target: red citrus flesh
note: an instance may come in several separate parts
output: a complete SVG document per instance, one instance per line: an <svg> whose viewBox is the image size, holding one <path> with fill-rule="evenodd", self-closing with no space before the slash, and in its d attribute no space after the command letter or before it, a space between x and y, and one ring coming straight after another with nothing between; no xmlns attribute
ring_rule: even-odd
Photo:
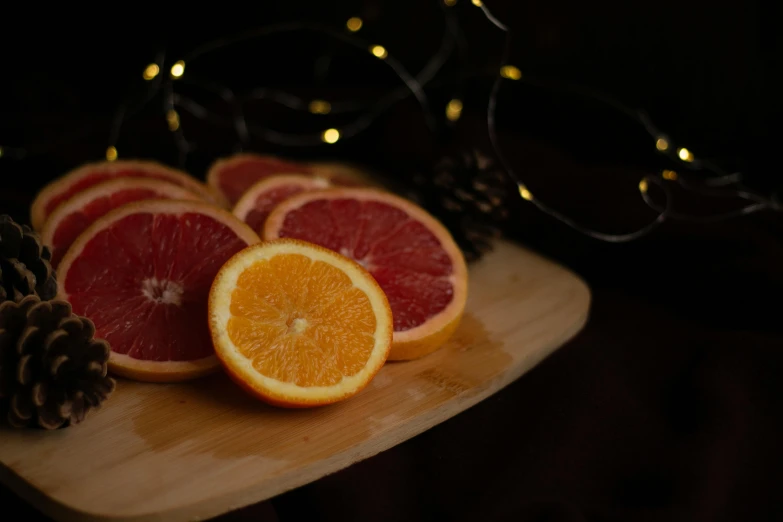
<svg viewBox="0 0 783 522"><path fill-rule="evenodd" d="M168 199L199 200L198 196L183 188L167 182L151 179L123 178L101 183L82 192L61 205L49 216L41 234L42 241L52 249L52 265L56 269L67 250L84 230L101 217L114 209L131 202L150 199Z"/></svg>
<svg viewBox="0 0 783 522"><path fill-rule="evenodd" d="M303 192L324 189L330 186L329 181L323 178L310 176L290 175L268 177L252 186L242 197L233 210L234 215L245 222L255 231L263 234L263 227L267 218L277 205L286 199L296 194Z"/></svg>
<svg viewBox="0 0 783 522"><path fill-rule="evenodd" d="M445 228L420 208L401 198L372 189L329 189L324 191L300 194L285 201L267 219L264 234L264 239L283 238L296 238L323 246L356 260L373 275L388 297L394 317L395 342L446 311L443 321L451 320L461 314L466 296L467 271L462 256ZM456 294L460 303L453 303ZM431 324L426 328L437 328Z"/></svg>
<svg viewBox="0 0 783 522"><path fill-rule="evenodd" d="M106 161L84 165L70 172L46 186L38 195L33 203L31 211L33 227L39 231L48 217L57 207L80 192L105 181L118 178L145 178L163 180L183 187L198 195L203 199L222 205L226 205L221 196L213 192L204 185L193 178L186 173L152 161L124 160L110 162Z"/></svg>
<svg viewBox="0 0 783 522"><path fill-rule="evenodd" d="M267 156L252 154L239 154L231 157L219 160L210 168L207 178L209 185L218 190L227 198L231 205L235 205L246 191L256 183L271 176L281 174L310 174L312 170L306 165L282 159L272 156Z"/></svg>
<svg viewBox="0 0 783 522"><path fill-rule="evenodd" d="M258 242L258 236L228 212L202 202L149 200L129 204L112 211L88 228L71 247L61 263L59 283L60 296L70 302L75 313L88 317L96 324L96 336L106 339L112 346L110 368L117 373L142 380L175 381L198 376L217 367L207 321L207 303L211 284L222 265L232 256L250 244Z"/></svg>

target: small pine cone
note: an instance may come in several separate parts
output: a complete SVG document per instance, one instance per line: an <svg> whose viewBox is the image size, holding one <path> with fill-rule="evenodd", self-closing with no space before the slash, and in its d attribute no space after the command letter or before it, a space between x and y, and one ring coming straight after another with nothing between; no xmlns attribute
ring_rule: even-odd
<svg viewBox="0 0 783 522"><path fill-rule="evenodd" d="M478 259L485 253L492 249L491 240L502 235L498 225L509 217L508 206L513 187L504 171L496 166L492 160L475 150L472 154L466 153L459 159L446 157L437 164L431 176L418 175L414 179L415 189L410 196L441 220L451 233L469 262Z"/></svg>
<svg viewBox="0 0 783 522"><path fill-rule="evenodd" d="M73 314L70 304L62 300L42 301L36 296L27 296L18 303L7 301L0 304L0 406L9 424L16 428L36 426L46 429L57 429L81 422L89 411L100 406L114 390L115 382L106 375L110 350L108 342L94 338L95 328L91 321Z"/></svg>
<svg viewBox="0 0 783 522"><path fill-rule="evenodd" d="M51 250L42 244L38 235L26 226L17 224L7 215L0 215L0 302L9 301L19 302L27 295L37 295L43 300L49 300L54 298L57 292L57 285L55 273L50 263L51 259Z"/></svg>

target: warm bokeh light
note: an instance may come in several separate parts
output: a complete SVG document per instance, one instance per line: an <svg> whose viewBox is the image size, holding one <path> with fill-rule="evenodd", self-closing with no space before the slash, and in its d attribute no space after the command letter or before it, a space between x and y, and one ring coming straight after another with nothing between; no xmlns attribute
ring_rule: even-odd
<svg viewBox="0 0 783 522"><path fill-rule="evenodd" d="M642 179L639 183L639 191L642 193L646 193L648 189L648 183L646 179Z"/></svg>
<svg viewBox="0 0 783 522"><path fill-rule="evenodd" d="M456 121L460 118L463 107L462 101L458 99L452 99L448 104L446 108L446 117L451 121Z"/></svg>
<svg viewBox="0 0 783 522"><path fill-rule="evenodd" d="M500 72L501 76L507 79L514 80L519 80L522 78L522 74L520 70L516 67L512 65L508 65L501 67Z"/></svg>
<svg viewBox="0 0 783 522"><path fill-rule="evenodd" d="M114 161L116 160L118 156L118 152L116 147L112 146L111 146L107 148L106 153L106 159L109 161Z"/></svg>
<svg viewBox="0 0 783 522"><path fill-rule="evenodd" d="M185 66L185 62L179 59L171 68L170 72L172 78L180 78L184 74Z"/></svg>
<svg viewBox="0 0 783 522"><path fill-rule="evenodd" d="M656 147L658 151L665 151L669 149L669 143L667 139L663 138L658 138L656 142Z"/></svg>
<svg viewBox="0 0 783 522"><path fill-rule="evenodd" d="M352 32L356 32L360 30L363 26L363 22L361 18L357 17L352 17L346 22L346 26L348 30Z"/></svg>
<svg viewBox="0 0 783 522"><path fill-rule="evenodd" d="M444 0L444 4L449 7L456 5L457 1L458 0Z"/></svg>
<svg viewBox="0 0 783 522"><path fill-rule="evenodd" d="M532 201L533 200L533 196L531 192L527 189L525 185L519 183L518 187L519 193L522 198L528 201Z"/></svg>
<svg viewBox="0 0 783 522"><path fill-rule="evenodd" d="M694 158L694 155L686 148L680 148L678 151L678 155L681 160L688 162L692 162Z"/></svg>
<svg viewBox="0 0 783 522"><path fill-rule="evenodd" d="M154 63L148 65L145 69L143 73L143 78L146 80L151 80L155 78L159 74L160 70L159 66Z"/></svg>
<svg viewBox="0 0 783 522"><path fill-rule="evenodd" d="M179 115L178 115L177 111L172 109L167 112L166 117L170 131L175 131L179 129L180 125Z"/></svg>
<svg viewBox="0 0 783 522"><path fill-rule="evenodd" d="M665 169L662 173L662 177L667 180L672 181L674 181L678 179L678 175L676 171Z"/></svg>
<svg viewBox="0 0 783 522"><path fill-rule="evenodd" d="M482 1L480 0L471 0L473 4L474 5L479 7L482 6Z"/></svg>
<svg viewBox="0 0 783 522"><path fill-rule="evenodd" d="M323 142L327 143L332 144L336 143L340 138L340 132L336 129L332 128L324 131L321 138Z"/></svg>
<svg viewBox="0 0 783 522"><path fill-rule="evenodd" d="M375 45L370 48L370 52L375 56L380 59L385 59L388 55L387 51L386 50L383 46L379 45Z"/></svg>
<svg viewBox="0 0 783 522"><path fill-rule="evenodd" d="M312 100L308 107L309 112L313 114L329 114L331 111L331 105L329 102L322 100Z"/></svg>

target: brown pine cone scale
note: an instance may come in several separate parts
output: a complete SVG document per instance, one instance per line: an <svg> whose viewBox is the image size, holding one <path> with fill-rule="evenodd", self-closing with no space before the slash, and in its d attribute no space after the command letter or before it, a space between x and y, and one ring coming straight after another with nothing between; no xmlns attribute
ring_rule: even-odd
<svg viewBox="0 0 783 522"><path fill-rule="evenodd" d="M54 429L81 422L89 411L100 406L114 390L115 381L107 376L107 366L110 350L108 342L94 338L95 328L91 321L73 314L69 303L60 300L42 301L36 296L27 296L18 303L7 301L0 304L0 404L4 409L7 422L14 427L38 426L47 429Z"/></svg>
<svg viewBox="0 0 783 522"><path fill-rule="evenodd" d="M57 291L57 285L55 273L51 266L51 250L42 244L38 235L26 226L17 224L8 215L0 215L0 302L8 300L18 302L28 295L37 295L44 300L49 300L55 298Z"/></svg>

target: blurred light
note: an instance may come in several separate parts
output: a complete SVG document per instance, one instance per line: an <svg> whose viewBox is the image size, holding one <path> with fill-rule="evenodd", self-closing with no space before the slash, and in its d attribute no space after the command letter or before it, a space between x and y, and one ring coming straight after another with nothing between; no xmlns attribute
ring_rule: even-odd
<svg viewBox="0 0 783 522"><path fill-rule="evenodd" d="M447 104L446 111L446 117L451 121L456 121L460 118L463 107L462 101L458 99L453 99Z"/></svg>
<svg viewBox="0 0 783 522"><path fill-rule="evenodd" d="M180 78L184 74L185 66L185 62L179 59L171 68L170 74L172 78Z"/></svg>
<svg viewBox="0 0 783 522"><path fill-rule="evenodd" d="M662 173L662 177L667 180L674 181L678 179L678 175L676 171L665 169Z"/></svg>
<svg viewBox="0 0 783 522"><path fill-rule="evenodd" d="M332 128L324 131L321 138L323 142L327 143L332 144L336 143L340 138L340 132L336 129Z"/></svg>
<svg viewBox="0 0 783 522"><path fill-rule="evenodd" d="M444 0L444 4L449 7L456 5L457 1L458 0Z"/></svg>
<svg viewBox="0 0 783 522"><path fill-rule="evenodd" d="M480 7L482 6L482 1L480 0L471 0L474 5Z"/></svg>
<svg viewBox="0 0 783 522"><path fill-rule="evenodd" d="M375 56L380 59L385 59L388 55L388 54L386 50L383 46L377 45L375 45L370 47L370 52Z"/></svg>
<svg viewBox="0 0 783 522"><path fill-rule="evenodd" d="M639 183L639 189L641 193L646 193L648 189L648 183L646 179L642 179Z"/></svg>
<svg viewBox="0 0 783 522"><path fill-rule="evenodd" d="M688 149L684 148L680 148L678 151L678 155L680 159L687 162L691 162L694 160L694 156Z"/></svg>
<svg viewBox="0 0 783 522"><path fill-rule="evenodd" d="M522 74L520 70L516 67L512 65L508 65L501 67L500 72L501 76L507 79L515 80L519 80L522 78Z"/></svg>
<svg viewBox="0 0 783 522"><path fill-rule="evenodd" d="M669 143L667 139L665 138L658 138L656 142L656 147L658 151L665 151L669 149Z"/></svg>
<svg viewBox="0 0 783 522"><path fill-rule="evenodd" d="M167 112L166 117L170 131L175 131L179 129L180 125L179 115L178 115L177 111L172 109Z"/></svg>
<svg viewBox="0 0 783 522"><path fill-rule="evenodd" d="M312 100L309 105L309 111L313 114L329 114L331 111L331 106L329 102L322 100Z"/></svg>
<svg viewBox="0 0 783 522"><path fill-rule="evenodd" d="M352 17L346 22L346 26L348 30L352 32L356 32L360 30L363 26L363 22L361 18L357 17Z"/></svg>
<svg viewBox="0 0 783 522"><path fill-rule="evenodd" d="M148 65L145 69L143 73L143 78L146 80L151 80L155 78L159 74L160 70L159 66L154 63Z"/></svg>
<svg viewBox="0 0 783 522"><path fill-rule="evenodd" d="M3 149L4 148L0 147L0 159L3 155Z"/></svg>
<svg viewBox="0 0 783 522"><path fill-rule="evenodd" d="M531 192L527 189L525 185L521 184L518 184L518 188L520 196L524 199L528 201L532 201L533 200L533 196Z"/></svg>
<svg viewBox="0 0 783 522"><path fill-rule="evenodd" d="M106 159L109 161L115 161L118 156L118 152L115 146L109 146L106 151Z"/></svg>

